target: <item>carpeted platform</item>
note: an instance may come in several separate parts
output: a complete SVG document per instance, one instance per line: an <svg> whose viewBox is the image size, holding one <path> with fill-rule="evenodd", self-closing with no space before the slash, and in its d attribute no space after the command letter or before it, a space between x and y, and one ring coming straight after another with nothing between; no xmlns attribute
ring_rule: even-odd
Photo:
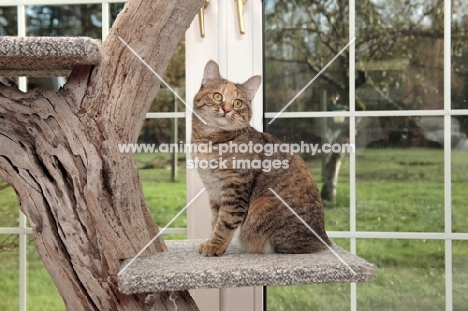
<svg viewBox="0 0 468 311"><path fill-rule="evenodd" d="M260 255L243 253L237 245L232 243L225 255L218 257L204 257L197 252L198 246L203 240L188 240L186 241L166 241L169 251L165 253L160 253L150 257L136 259L119 277L119 285L121 292L127 294L160 291L171 291L201 288L222 288L251 286L284 285L322 283L343 283L372 281L374 266L361 258L350 253L334 245L332 249L357 273L356 275L329 250L314 254L276 254ZM123 268L129 259L122 264Z"/></svg>
<svg viewBox="0 0 468 311"><path fill-rule="evenodd" d="M0 37L0 76L16 77L21 76L44 77L68 76L74 66L79 65L95 65L100 63L101 59L101 41L86 37L7 37Z"/></svg>

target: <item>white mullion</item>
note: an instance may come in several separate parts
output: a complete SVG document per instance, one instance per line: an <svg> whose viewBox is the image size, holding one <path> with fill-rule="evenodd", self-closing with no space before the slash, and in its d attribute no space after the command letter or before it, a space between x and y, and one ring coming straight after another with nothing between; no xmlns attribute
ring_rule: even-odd
<svg viewBox="0 0 468 311"><path fill-rule="evenodd" d="M1 6L8 6L31 5L61 5L65 4L69 5L92 4L101 4L103 0L2 0ZM108 3L122 3L128 0L107 0Z"/></svg>
<svg viewBox="0 0 468 311"><path fill-rule="evenodd" d="M365 231L358 231L354 232L348 231L327 231L327 235L332 238L344 238L349 239L353 238L362 239L401 239L424 240L468 240L468 233L456 233L434 232L387 232Z"/></svg>
<svg viewBox="0 0 468 311"><path fill-rule="evenodd" d="M445 113L444 120L444 205L445 233L449 235L452 231L452 215L451 206L452 202L451 187L452 182L451 169L451 133L452 129L451 122L452 117L451 114L451 43L451 0L445 0L444 5L444 109ZM445 291L446 309L447 311L452 310L453 306L452 275L452 240L448 239L445 239Z"/></svg>
<svg viewBox="0 0 468 311"><path fill-rule="evenodd" d="M2 227L1 229L0 227L0 234L13 234L17 235L24 234L32 234L32 228L22 228L18 227L16 228L12 227L10 228L6 227Z"/></svg>
<svg viewBox="0 0 468 311"><path fill-rule="evenodd" d="M19 236L19 311L27 311L27 233L20 233ZM27 220L25 215L20 211L19 221L19 225L20 229L26 229L27 224Z"/></svg>
<svg viewBox="0 0 468 311"><path fill-rule="evenodd" d="M27 233L19 233L19 301L19 311L26 311L27 307ZM17 17L18 37L26 37L26 20L25 5L17 5ZM25 215L20 211L19 214L19 229L22 230L26 229L27 224L27 220ZM24 92L28 91L27 90L27 77L19 77L19 89Z"/></svg>
<svg viewBox="0 0 468 311"><path fill-rule="evenodd" d="M109 7L109 2L102 2L102 40L103 42L106 38L109 32L110 27L109 12L110 14Z"/></svg>
<svg viewBox="0 0 468 311"><path fill-rule="evenodd" d="M356 231L356 161L355 152L350 152L350 180L349 184L350 190L350 232L352 233ZM355 112L355 40L349 47L349 113L354 114ZM355 0L349 0L349 40L351 41L355 36ZM357 294L356 283L353 281L350 285L350 307L351 311L357 311ZM356 116L354 115L350 115L349 120L349 142L353 147L355 144L355 138ZM352 237L350 240L350 251L352 254L356 254L356 238Z"/></svg>
<svg viewBox="0 0 468 311"><path fill-rule="evenodd" d="M162 113L158 112L150 112L146 114L146 119L153 119L172 118L185 118L186 116L186 112L166 112Z"/></svg>
<svg viewBox="0 0 468 311"><path fill-rule="evenodd" d="M164 235L173 234L186 235L187 233L187 229L185 228L168 228L161 234Z"/></svg>
<svg viewBox="0 0 468 311"><path fill-rule="evenodd" d="M252 32L253 33L251 47L252 45L252 74L260 74L263 78L263 45L258 43L263 41L263 24L262 26L263 18L263 12L262 8L263 4L261 1L253 1L252 7L253 5L252 14L253 14L252 23L249 25ZM259 131L263 131L263 98L264 80L258 91L254 99L252 109L253 111L252 126Z"/></svg>
<svg viewBox="0 0 468 311"><path fill-rule="evenodd" d="M381 111L377 110L373 111L344 111L340 112L334 111L319 111L297 112L284 112L280 114L277 118L324 118L341 116L344 117L375 117L398 116L429 116L462 115L468 115L468 109L458 109L449 111L445 110L389 110ZM270 119L274 118L279 112L265 112L265 118Z"/></svg>
<svg viewBox="0 0 468 311"><path fill-rule="evenodd" d="M327 231L327 235L332 238L344 238L349 239L353 238L364 239L402 239L425 240L453 240L468 241L468 233L456 233L434 232L386 232L364 231L357 231L353 232L349 231ZM23 234L25 235L32 234L32 228L28 227L24 228L13 228L15 227L8 228L4 227L0 229L0 234ZM167 228L163 234L187 234L187 228Z"/></svg>
<svg viewBox="0 0 468 311"><path fill-rule="evenodd" d="M263 44L258 44L263 42L263 1L252 1L252 8L250 11L252 15L251 23L248 24L252 32L251 47L252 45L252 75L258 74L263 77ZM263 93L264 87L263 82L257 93L253 102L253 115L252 126L259 131L263 131L263 101L264 95ZM258 286L253 289L254 298L252 299L254 304L253 310L257 311L261 311L265 309L264 303L264 287Z"/></svg>

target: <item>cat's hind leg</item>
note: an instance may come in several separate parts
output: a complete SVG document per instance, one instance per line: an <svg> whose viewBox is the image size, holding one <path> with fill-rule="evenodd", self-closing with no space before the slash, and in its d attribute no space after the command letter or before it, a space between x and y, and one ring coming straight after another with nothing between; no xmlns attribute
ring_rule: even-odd
<svg viewBox="0 0 468 311"><path fill-rule="evenodd" d="M272 238L272 247L276 253L296 254L305 253L313 253L322 251L328 248L315 236L312 233L303 232L288 236L286 235L277 235Z"/></svg>
<svg viewBox="0 0 468 311"><path fill-rule="evenodd" d="M271 219L272 211L268 208L272 205L271 198L264 197L253 200L250 204L248 214L241 228L239 239L240 239L241 245L244 250L250 253L256 253L261 254L270 253L274 253L274 250L270 242L270 236L274 226Z"/></svg>

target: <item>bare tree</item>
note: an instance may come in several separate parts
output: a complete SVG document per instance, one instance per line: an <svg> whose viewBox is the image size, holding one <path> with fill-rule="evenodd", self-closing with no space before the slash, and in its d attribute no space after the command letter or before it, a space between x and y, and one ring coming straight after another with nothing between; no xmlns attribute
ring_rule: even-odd
<svg viewBox="0 0 468 311"><path fill-rule="evenodd" d="M164 72L181 39L204 0L193 1L173 0L138 1L130 0L119 15L102 47L103 57L101 65L75 67L65 86L58 92L35 90L25 93L0 84L0 175L15 188L21 209L27 216L35 236L37 250L54 281L69 310L141 310L174 308L176 302L179 310L197 310L196 306L187 291L174 293L153 293L125 296L118 291L117 275L123 259L130 258L140 251L158 232L146 205L139 176L132 155L118 152L118 143L132 143L136 141L147 112L159 88L160 82L118 38L124 39L159 75ZM145 251L144 256L166 250L163 240L159 239Z"/></svg>
<svg viewBox="0 0 468 311"><path fill-rule="evenodd" d="M443 108L443 0L428 2L410 0L387 3L380 1L356 1L355 81L354 85L356 98L354 110L410 110ZM266 106L269 111L279 111L311 79L349 42L349 1L337 0L309 1L303 0L275 0L266 5L266 19L265 52ZM349 54L346 49L334 62L295 102L294 112L306 111L335 110L349 109ZM458 0L452 5L455 11L452 29L452 43L456 52L452 59L453 68L452 79L453 107L459 108L466 107L466 57L467 45L462 38L466 36L467 21L462 12L466 11L466 3ZM346 154L342 153L330 153L323 174L322 200L335 201L340 165ZM311 141L321 134L310 130L317 126L311 119L283 119L282 130L288 124L296 129L290 136L297 141L302 140L308 131ZM349 122L344 121L338 131L323 131L334 135L323 137L321 141L340 144L349 142ZM365 133L370 118L356 118L355 134ZM415 126L417 119L400 118L397 127ZM325 107L321 106L323 93L328 94ZM381 125L390 133L389 126Z"/></svg>

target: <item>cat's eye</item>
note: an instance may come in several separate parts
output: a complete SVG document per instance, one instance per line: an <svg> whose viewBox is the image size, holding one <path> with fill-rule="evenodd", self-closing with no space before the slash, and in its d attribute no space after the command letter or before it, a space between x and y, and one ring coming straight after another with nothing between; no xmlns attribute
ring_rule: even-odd
<svg viewBox="0 0 468 311"><path fill-rule="evenodd" d="M223 96L219 93L214 93L213 98L215 100L218 102L221 102L223 100Z"/></svg>
<svg viewBox="0 0 468 311"><path fill-rule="evenodd" d="M237 99L236 98L233 102L233 107L237 109L242 107L242 103L243 104L241 100Z"/></svg>

